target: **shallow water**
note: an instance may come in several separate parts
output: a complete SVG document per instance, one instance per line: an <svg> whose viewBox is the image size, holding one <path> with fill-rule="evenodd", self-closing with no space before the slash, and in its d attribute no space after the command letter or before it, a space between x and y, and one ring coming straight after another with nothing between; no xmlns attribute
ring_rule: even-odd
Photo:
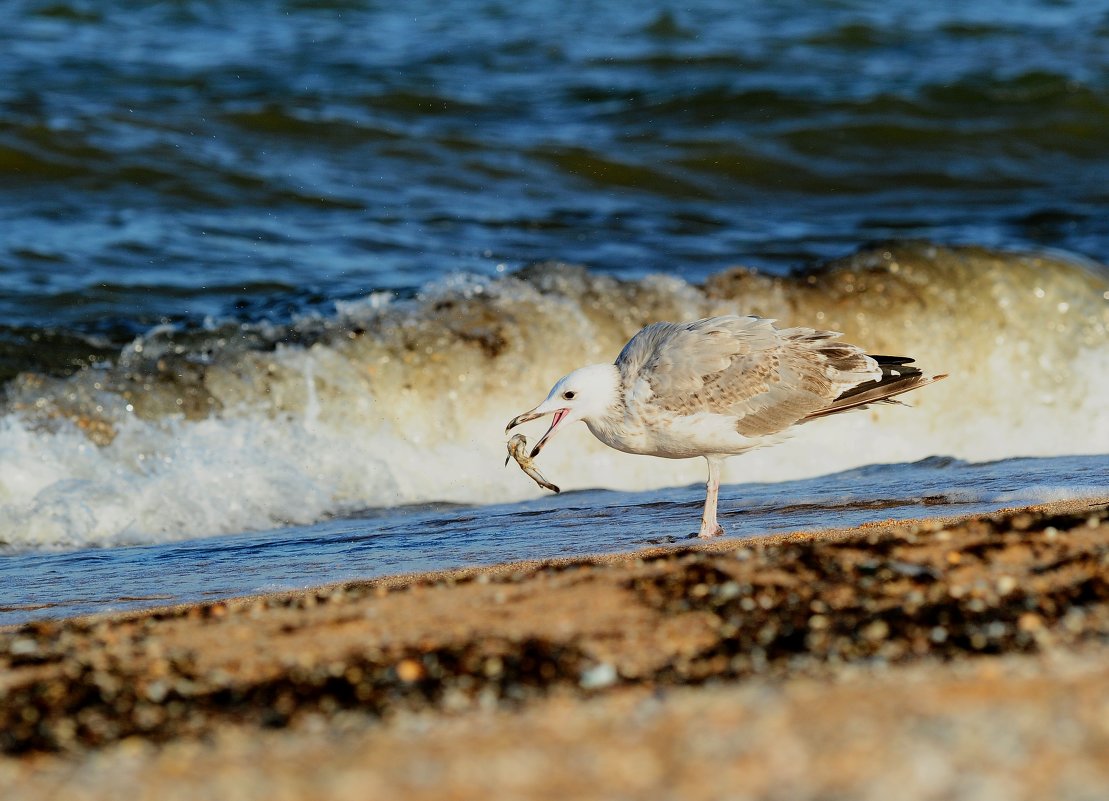
<svg viewBox="0 0 1109 801"><path fill-rule="evenodd" d="M350 579L521 560L623 551L687 541L699 522L704 487L694 486L643 493L586 490L514 504L478 506L428 506L374 511L306 526L228 537L214 537L160 545L14 555L0 560L0 626L36 619L139 608L313 586ZM872 521L976 513L1004 507L1071 497L1104 497L1109 456L1014 459L976 465L939 457L912 464L875 465L807 480L725 486L721 493L720 518L733 538L816 528L853 526Z"/></svg>

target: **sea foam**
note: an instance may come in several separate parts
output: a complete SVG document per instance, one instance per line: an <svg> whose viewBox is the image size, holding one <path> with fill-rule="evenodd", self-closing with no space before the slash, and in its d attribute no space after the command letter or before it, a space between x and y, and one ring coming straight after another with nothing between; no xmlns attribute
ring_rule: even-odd
<svg viewBox="0 0 1109 801"><path fill-rule="evenodd" d="M462 275L427 287L415 300L391 301L379 294L338 305L334 314L279 326L212 325L204 331L151 330L109 362L61 379L26 373L9 384L0 427L0 538L17 549L144 543L301 524L371 508L432 501L484 504L531 498L541 492L514 467L504 468L504 423L539 402L557 377L582 364L612 360L626 339L647 322L740 312L838 331L872 352L913 355L925 372L948 372L949 378L906 397L912 408L884 407L807 424L785 443L728 461L726 482L777 481L823 474L867 464L912 461L941 453L975 461L1034 455L1109 453L1109 284L1102 267L1061 258L909 244L862 251L849 259L783 278L738 269L712 277L703 287L661 275L629 283L568 265L544 264L498 280ZM594 487L639 490L703 481L704 463L630 456L604 448L580 425L555 437L540 459L543 472L566 490ZM545 429L538 421L527 432L535 438Z"/></svg>

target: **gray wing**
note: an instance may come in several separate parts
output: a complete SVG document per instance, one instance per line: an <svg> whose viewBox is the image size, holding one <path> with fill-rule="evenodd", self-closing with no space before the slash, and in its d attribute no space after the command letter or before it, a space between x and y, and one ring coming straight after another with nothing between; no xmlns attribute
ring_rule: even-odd
<svg viewBox="0 0 1109 801"><path fill-rule="evenodd" d="M840 334L804 328L775 329L771 320L753 317L721 316L685 323L656 323L646 327L630 340L616 360L626 395L648 392L647 402L680 414L708 412L736 417L736 429L746 437L776 433L830 406L843 393L859 385L881 379L882 372L877 363L858 347L832 341Z"/></svg>

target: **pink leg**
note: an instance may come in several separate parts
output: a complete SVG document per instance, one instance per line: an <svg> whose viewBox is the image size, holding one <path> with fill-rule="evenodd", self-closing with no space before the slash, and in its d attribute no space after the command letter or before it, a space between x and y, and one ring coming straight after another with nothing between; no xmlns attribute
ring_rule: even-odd
<svg viewBox="0 0 1109 801"><path fill-rule="evenodd" d="M717 507L719 491L720 460L705 457L708 464L708 478L706 486L706 498L699 538L709 538L724 535L724 530L717 522Z"/></svg>

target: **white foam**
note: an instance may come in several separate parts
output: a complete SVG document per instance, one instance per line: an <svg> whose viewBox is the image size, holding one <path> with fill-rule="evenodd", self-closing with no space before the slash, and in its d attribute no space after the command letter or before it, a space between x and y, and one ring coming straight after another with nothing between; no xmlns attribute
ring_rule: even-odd
<svg viewBox="0 0 1109 801"><path fill-rule="evenodd" d="M729 305L676 278L655 278L627 285L599 276L563 269L528 281L460 277L428 287L420 300L402 304L382 295L343 305L324 328L359 321L369 333L301 346L223 354L205 364L199 380L218 411L194 420L161 411L180 407L179 384L151 379L142 417L93 370L53 385L29 382L16 399L22 407L0 417L0 538L17 547L65 547L154 542L306 523L364 508L433 501L485 504L535 497L542 492L513 465L504 468L504 422L539 402L559 375L585 363L612 359L628 332L647 319L684 319L727 310ZM971 461L1070 454L1109 454L1109 362L1104 305L1091 304L1079 279L1066 272L1054 292L1035 298L1003 281L977 319L950 279L963 318L890 305L866 318L869 329L848 336L880 351L909 352L925 368L951 372L950 378L906 397L914 408L886 407L812 422L781 445L731 459L724 470L725 482L779 481L821 475L868 464L913 461L941 453ZM702 460L673 461L623 454L603 447L579 426L554 438L539 461L545 475L565 489L605 488L640 490L704 481ZM140 372L148 350L172 355L172 338L159 329L127 350L127 371ZM72 405L82 403L85 416L106 418L115 437L96 446L75 422ZM538 421L525 431L534 439L545 425ZM1058 312L1060 298L1070 298L1067 312Z"/></svg>
<svg viewBox="0 0 1109 801"><path fill-rule="evenodd" d="M190 422L180 417L147 422L132 416L121 423L114 441L99 448L74 425L65 425L53 431L32 430L14 413L0 421L0 524L5 540L16 547L64 547L153 542L306 523L357 509L427 501L493 503L537 496L540 492L514 465L504 468L503 421L536 401L531 397L490 397L458 426L428 431L427 416L444 415L443 400L408 409L421 424L408 432L374 422L382 417L368 400L357 415L333 415L312 391L300 414L271 417L244 412ZM916 409L892 407L813 422L783 444L729 460L724 477L727 482L776 481L820 475L872 463L913 461L939 452L974 461L1020 456L1109 452L1109 413L1100 401L1109 387L1095 387L1065 414L1056 403L1001 406L1001 397L984 413L972 414L959 401L961 387L954 381L923 390ZM675 461L627 455L602 447L581 425L554 438L541 459L545 475L566 489L597 487L638 490L703 481L705 468L700 460ZM314 387L317 367L310 352L299 352L304 381ZM1109 364L1102 364L1101 377L1109 377Z"/></svg>

